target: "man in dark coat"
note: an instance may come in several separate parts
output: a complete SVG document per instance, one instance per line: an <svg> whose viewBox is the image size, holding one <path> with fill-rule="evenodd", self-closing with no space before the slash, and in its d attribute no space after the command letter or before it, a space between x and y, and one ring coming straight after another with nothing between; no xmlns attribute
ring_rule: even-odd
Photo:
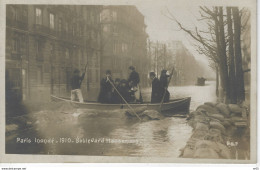
<svg viewBox="0 0 260 170"><path fill-rule="evenodd" d="M106 71L106 76L101 80L100 87L100 92L98 98L98 102L103 103L113 103L112 99L112 95L113 85L112 87L111 83L114 83L112 79L111 71L109 70Z"/></svg>
<svg viewBox="0 0 260 170"><path fill-rule="evenodd" d="M131 66L129 67L130 75L129 73L128 83L130 88L134 93L136 103L137 102L142 102L142 98L139 84L140 83L140 79L139 74L135 71L135 67Z"/></svg>
<svg viewBox="0 0 260 170"><path fill-rule="evenodd" d="M159 79L157 78L154 72L150 72L149 75L149 76L152 81L152 88L151 99L151 103L159 103L161 102L162 90Z"/></svg>
<svg viewBox="0 0 260 170"><path fill-rule="evenodd" d="M130 88L131 87L135 87L139 84L140 80L139 74L135 71L135 67L131 66L129 68L130 72L128 80Z"/></svg>
<svg viewBox="0 0 260 170"><path fill-rule="evenodd" d="M169 75L167 75L167 70L163 70L162 69L160 78L160 82L162 89L162 99L164 95L164 102L169 102L170 96L170 94L168 90L168 79Z"/></svg>
<svg viewBox="0 0 260 170"><path fill-rule="evenodd" d="M77 98L80 100L78 101L82 103L83 101L82 93L80 87L85 75L85 71L80 77L79 73L80 75L80 71L77 69L75 69L73 73L73 77L71 79L71 100L73 101Z"/></svg>

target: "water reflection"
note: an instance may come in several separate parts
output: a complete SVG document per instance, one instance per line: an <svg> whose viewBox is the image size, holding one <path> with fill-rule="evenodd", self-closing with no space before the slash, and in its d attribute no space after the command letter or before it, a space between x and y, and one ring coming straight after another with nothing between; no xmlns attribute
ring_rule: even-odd
<svg viewBox="0 0 260 170"><path fill-rule="evenodd" d="M34 144L37 149L33 150L29 148L33 145L23 145L12 142L7 142L7 152L12 153L36 153L44 154L71 155L100 155L123 156L150 156L173 157L178 157L180 153L179 149L183 148L191 134L192 128L186 124L186 120L182 118L167 117L160 120L141 122L130 120L122 113L108 115L104 113L103 116L89 116L90 114L81 109L80 113L69 114L55 113L55 114L51 112L44 115L38 115L37 119L42 120L34 129L35 133L29 133L25 132L15 135L26 137L34 137L45 138L54 138L59 141L58 143L50 144ZM172 98L184 97L191 96L191 110L193 110L199 105L207 101L215 101L215 86L214 82L210 82L207 86L195 86L173 87L169 88ZM143 96L145 100L150 100L150 89L143 89ZM77 138L82 140L101 140L98 142L82 143L76 143ZM70 139L75 141L72 143L60 142L60 139ZM15 150L11 149L15 146ZM42 116L44 120L40 119Z"/></svg>

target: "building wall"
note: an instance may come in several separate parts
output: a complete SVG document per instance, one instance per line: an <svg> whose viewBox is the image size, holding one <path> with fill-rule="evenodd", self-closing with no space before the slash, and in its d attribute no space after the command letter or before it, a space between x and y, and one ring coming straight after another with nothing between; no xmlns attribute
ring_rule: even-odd
<svg viewBox="0 0 260 170"><path fill-rule="evenodd" d="M128 67L132 65L135 67L141 78L141 84L143 87L148 85L147 76L149 69L147 66L148 58L146 48L147 35L145 31L146 26L144 23L144 16L133 6L104 6L104 7L101 13L102 35L101 42L102 51L101 68L101 75L103 76L106 70L111 70L114 78L127 79L129 74Z"/></svg>
<svg viewBox="0 0 260 170"><path fill-rule="evenodd" d="M74 69L76 68L83 72L87 62L88 63L87 72L82 86L82 90L85 98L88 99L92 97L96 98L97 94L87 94L99 90L99 83L95 80L99 79L100 59L100 48L98 43L100 38L99 23L99 10L100 6L78 6L72 5L68 6L60 5L7 5L6 50L6 69L10 74L10 81L15 84L14 88L23 100L29 99L35 101L50 100L50 94L62 96L70 96L70 80ZM41 17L37 16L36 9L40 9ZM97 77L93 81L91 77Z"/></svg>

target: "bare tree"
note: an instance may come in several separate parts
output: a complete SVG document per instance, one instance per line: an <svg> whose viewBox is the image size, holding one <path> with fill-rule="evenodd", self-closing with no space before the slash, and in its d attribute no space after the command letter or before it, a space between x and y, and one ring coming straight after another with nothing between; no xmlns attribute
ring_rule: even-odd
<svg viewBox="0 0 260 170"><path fill-rule="evenodd" d="M230 84L230 103L236 103L236 82L235 72L234 59L234 53L233 36L233 27L232 29L233 24L232 20L231 7L227 7L226 9L227 13L227 20L228 30L228 34L229 50L228 48L229 56L228 60L229 66Z"/></svg>
<svg viewBox="0 0 260 170"><path fill-rule="evenodd" d="M244 84L242 64L242 58L240 41L241 27L241 20L239 14L239 9L236 7L232 7L232 13L231 11L231 7L227 7L226 10L227 15L224 15L223 7L213 7L210 9L207 7L200 7L200 13L201 17L198 21L206 23L208 27L207 31L198 30L196 26L193 31L186 28L168 11L169 15L168 18L175 21L181 29L193 38L197 43L195 46L198 52L208 57L212 61L214 62L213 66L217 72L216 75L217 79L216 92L218 92L218 75L220 79L220 84L223 91L220 91L221 96L223 96L223 100L227 103L235 103L238 101L242 101L245 99L244 90ZM232 27L234 24L234 34ZM233 13L233 19L231 18ZM227 33L225 32L227 29Z"/></svg>
<svg viewBox="0 0 260 170"><path fill-rule="evenodd" d="M241 34L241 19L239 13L239 9L236 7L232 7L232 10L234 22L234 44L235 48L234 53L235 51L236 73L236 86L237 100L240 102L245 100L244 80L244 78L242 65L242 61L241 46L240 36Z"/></svg>

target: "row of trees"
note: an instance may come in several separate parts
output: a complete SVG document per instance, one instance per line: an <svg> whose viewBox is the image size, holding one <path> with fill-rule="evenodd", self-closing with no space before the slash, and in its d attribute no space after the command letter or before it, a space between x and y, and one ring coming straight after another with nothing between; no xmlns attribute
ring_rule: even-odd
<svg viewBox="0 0 260 170"><path fill-rule="evenodd" d="M197 62L194 57L184 45L181 41L173 41L165 43L156 41L157 42L148 41L148 55L151 60L151 71L154 71L159 78L161 71L165 69L169 71L170 73L173 69L172 85L188 85L195 84L197 77L204 76L203 69Z"/></svg>
<svg viewBox="0 0 260 170"><path fill-rule="evenodd" d="M206 24L207 26L206 30L204 29L199 30L196 26L194 30L190 30L186 28L169 12L169 18L173 20L177 23L181 30L185 31L189 35L198 43L194 44L196 48L199 53L207 56L211 62L211 66L216 70L217 82L216 92L219 97L226 103L237 103L241 102L245 100L244 73L242 66L241 38L241 30L243 27L241 24L241 17L243 14L243 10L241 10L237 7L223 7L219 6L210 8L206 7L200 7L200 18L197 20Z"/></svg>

